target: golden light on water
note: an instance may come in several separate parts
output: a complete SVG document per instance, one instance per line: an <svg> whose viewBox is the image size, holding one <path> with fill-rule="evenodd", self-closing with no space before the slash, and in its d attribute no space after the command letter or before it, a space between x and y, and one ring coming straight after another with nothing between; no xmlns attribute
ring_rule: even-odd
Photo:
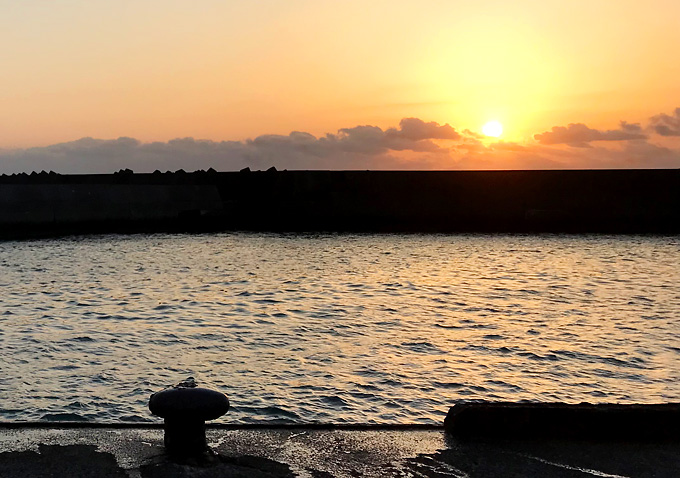
<svg viewBox="0 0 680 478"><path fill-rule="evenodd" d="M488 122L483 126L482 131L485 136L496 137L500 137L503 132L503 127L501 123L497 121L493 120Z"/></svg>

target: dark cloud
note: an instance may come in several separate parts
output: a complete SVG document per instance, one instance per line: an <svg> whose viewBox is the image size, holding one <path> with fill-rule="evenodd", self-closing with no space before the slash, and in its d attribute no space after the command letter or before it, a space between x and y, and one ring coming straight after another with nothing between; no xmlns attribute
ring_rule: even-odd
<svg viewBox="0 0 680 478"><path fill-rule="evenodd" d="M387 137L396 137L414 141L434 139L439 139L458 140L461 136L450 124L440 125L435 122L426 122L417 118L405 118L400 121L400 129L390 128L385 133Z"/></svg>
<svg viewBox="0 0 680 478"><path fill-rule="evenodd" d="M620 129L623 131L631 133L639 133L641 134L643 130L641 125L638 123L629 123L625 121L621 121L620 124Z"/></svg>
<svg viewBox="0 0 680 478"><path fill-rule="evenodd" d="M658 134L662 136L680 136L680 108L676 108L673 114L669 115L665 114L661 114L654 116L650 119L650 127Z"/></svg>
<svg viewBox="0 0 680 478"><path fill-rule="evenodd" d="M629 124L622 121L620 129L603 131L590 128L584 124L580 123L574 123L570 124L566 127L558 126L553 127L550 131L534 135L534 138L540 143L546 145L566 144L571 146L580 147L589 147L589 143L595 141L610 141L637 140L646 138L638 124Z"/></svg>
<svg viewBox="0 0 680 478"><path fill-rule="evenodd" d="M257 169L275 166L280 169L399 169L415 167L429 167L433 156L425 156L419 160L406 161L391 153L396 151L438 155L445 154L449 151L431 140L455 140L461 136L449 125L440 125L435 122L425 122L417 118L404 118L398 128L383 129L367 125L340 129L337 134L328 134L319 138L304 132L293 132L288 135L264 135L244 141L224 141L220 142L182 138L164 142L142 143L132 138L120 138L113 140L86 138L45 147L0 152L0 172L7 173L49 170L65 173L105 173L127 168L140 172L160 171L181 169L190 170L214 168L221 170L236 170L247 166Z"/></svg>
<svg viewBox="0 0 680 478"><path fill-rule="evenodd" d="M165 170L188 169L206 169L214 165L224 163L227 156L234 159L239 158L245 146L239 142L223 142L201 141L190 138L177 139L165 142L142 143L134 138L121 138L110 140L83 138L79 140L42 147L0 152L0 172L5 173L25 172L45 170L52 170L63 173L108 173L121 169L128 168L138 171L150 172L156 169ZM236 161L233 166L241 164Z"/></svg>

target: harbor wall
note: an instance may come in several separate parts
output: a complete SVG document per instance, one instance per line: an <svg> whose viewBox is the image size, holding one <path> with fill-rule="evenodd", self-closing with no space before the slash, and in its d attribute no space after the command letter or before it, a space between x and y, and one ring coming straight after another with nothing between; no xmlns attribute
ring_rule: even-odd
<svg viewBox="0 0 680 478"><path fill-rule="evenodd" d="M246 228L258 228L264 224L273 229L357 230L411 232L680 232L680 170L616 170L612 171L416 171L278 172L238 173L224 178L220 186L226 213L232 222Z"/></svg>
<svg viewBox="0 0 680 478"><path fill-rule="evenodd" d="M214 172L134 174L130 171L109 175L73 175L41 174L0 176L0 235L22 234L27 231L47 233L77 229L81 232L184 229L193 230L422 232L523 232L680 233L680 170L511 171L271 171Z"/></svg>
<svg viewBox="0 0 680 478"><path fill-rule="evenodd" d="M122 227L138 225L151 228L198 218L202 215L219 214L222 203L217 187L213 185L111 184L0 184L0 235L10 236L24 232L68 232L71 227L79 232L115 230Z"/></svg>

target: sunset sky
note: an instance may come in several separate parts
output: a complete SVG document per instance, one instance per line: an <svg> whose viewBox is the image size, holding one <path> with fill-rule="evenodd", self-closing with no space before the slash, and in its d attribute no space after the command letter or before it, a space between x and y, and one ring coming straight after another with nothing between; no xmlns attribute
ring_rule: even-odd
<svg viewBox="0 0 680 478"><path fill-rule="evenodd" d="M101 0L0 0L0 174L44 169L62 172L108 172L127 167L136 171L258 168L301 169L459 169L680 167L680 27L680 3L676 0L519 0L515 1L397 0L345 1L261 0L245 1ZM499 139L482 135L483 126L494 119L504 126Z"/></svg>

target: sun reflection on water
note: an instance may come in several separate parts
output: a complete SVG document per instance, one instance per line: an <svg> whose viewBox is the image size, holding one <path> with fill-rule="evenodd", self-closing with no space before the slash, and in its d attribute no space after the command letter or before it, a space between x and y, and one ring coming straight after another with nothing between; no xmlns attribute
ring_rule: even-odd
<svg viewBox="0 0 680 478"><path fill-rule="evenodd" d="M90 238L0 243L0 279L5 293L0 304L0 341L5 352L0 383L1 418L9 420L74 417L102 421L150 419L145 405L150 393L190 375L229 393L234 409L222 420L243 422L269 420L396 423L439 422L454 399L662 402L680 399L678 353L680 294L679 250L676 238L568 236L306 235L223 234L211 236L164 235Z"/></svg>

